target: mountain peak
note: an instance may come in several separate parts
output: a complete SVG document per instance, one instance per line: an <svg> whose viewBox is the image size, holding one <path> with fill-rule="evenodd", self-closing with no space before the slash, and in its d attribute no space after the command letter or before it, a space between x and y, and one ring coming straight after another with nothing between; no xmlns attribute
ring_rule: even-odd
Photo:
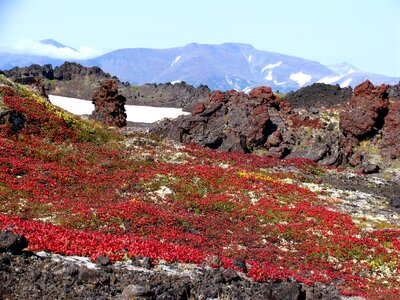
<svg viewBox="0 0 400 300"><path fill-rule="evenodd" d="M47 45L51 45L56 47L57 48L69 48L75 50L74 48L67 46L53 39L46 39L39 41L41 44Z"/></svg>

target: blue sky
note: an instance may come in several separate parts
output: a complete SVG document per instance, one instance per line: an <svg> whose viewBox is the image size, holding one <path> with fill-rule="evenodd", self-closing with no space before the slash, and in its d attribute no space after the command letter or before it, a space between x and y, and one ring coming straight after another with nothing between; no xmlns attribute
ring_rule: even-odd
<svg viewBox="0 0 400 300"><path fill-rule="evenodd" d="M318 61L324 64L333 64L346 61L365 71L400 77L400 0L281 0L277 1L259 0L149 0L142 1L128 0L0 0L0 47L17 50L37 47L35 42L47 38L52 38L66 45L77 48L82 57L91 56L121 48L165 48L181 46L190 43L220 44L226 42L236 42L252 44L257 49L284 53ZM43 51L38 47L35 51Z"/></svg>

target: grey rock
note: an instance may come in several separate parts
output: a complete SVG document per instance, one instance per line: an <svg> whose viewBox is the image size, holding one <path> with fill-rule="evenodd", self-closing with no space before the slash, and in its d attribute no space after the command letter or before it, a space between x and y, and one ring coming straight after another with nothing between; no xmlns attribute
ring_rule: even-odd
<svg viewBox="0 0 400 300"><path fill-rule="evenodd" d="M4 231L0 232L0 253L3 252L9 252L13 254L20 254L24 248L28 247L28 242L24 236L20 234L15 234L9 231Z"/></svg>

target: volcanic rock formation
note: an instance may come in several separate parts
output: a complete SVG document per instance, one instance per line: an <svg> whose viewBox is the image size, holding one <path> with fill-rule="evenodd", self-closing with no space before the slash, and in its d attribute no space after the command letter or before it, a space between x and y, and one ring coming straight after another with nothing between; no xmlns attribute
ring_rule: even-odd
<svg viewBox="0 0 400 300"><path fill-rule="evenodd" d="M315 83L311 85L306 87L304 87L294 92L290 92L283 98L287 101L291 103L294 108L315 107L324 107L328 108L345 104L352 96L352 91L351 87L342 88L338 85L330 85L322 83Z"/></svg>
<svg viewBox="0 0 400 300"><path fill-rule="evenodd" d="M107 78L102 84L99 90L93 95L92 102L95 106L95 110L93 112L93 116L95 120L113 125L113 126L122 127L126 126L126 115L124 106L126 101L126 98L118 92L118 84L113 80Z"/></svg>
<svg viewBox="0 0 400 300"><path fill-rule="evenodd" d="M225 151L250 152L256 148L262 146L266 141L268 134L270 119L268 109L269 106L278 106L280 101L279 97L273 94L270 88L262 87L252 91L249 96L243 92L231 91L225 93L218 91L212 92L208 103L199 102L194 108L191 117L182 116L172 123L171 129L169 133L169 138L176 141L187 143L194 143L214 149Z"/></svg>
<svg viewBox="0 0 400 300"><path fill-rule="evenodd" d="M273 157L307 158L319 163L331 165L349 165L364 173L375 173L393 163L388 160L400 157L400 147L396 144L400 137L400 103L396 100L389 101L386 84L376 87L368 80L356 87L352 96L347 95L352 89L341 89L337 86L329 87L324 84L315 84L285 97L283 101L267 87L253 89L248 95L237 91L222 92L216 91L212 92L208 101L197 103L192 111L192 115L182 116L170 122L164 121L153 127L151 131L158 134L162 132L172 140L185 143L194 143L203 146L224 151L250 152ZM286 100L291 100L306 107L293 108L292 103ZM351 98L347 103L347 98Z"/></svg>
<svg viewBox="0 0 400 300"><path fill-rule="evenodd" d="M71 62L67 62L54 68L50 65L32 65L28 67L16 67L10 70L2 71L5 75L14 81L26 85L30 85L37 78L42 78L46 93L49 94L82 99L90 99L95 91L97 91L104 79L112 79L118 84L120 93L127 98L127 104L134 105L147 105L161 107L171 107L182 108L186 111L190 111L198 101L207 101L210 91L207 86L201 85L196 88L184 82L159 84L145 84L142 86L132 86L128 83L121 82L117 77L113 77L109 74L104 72L98 67L85 67L77 63Z"/></svg>

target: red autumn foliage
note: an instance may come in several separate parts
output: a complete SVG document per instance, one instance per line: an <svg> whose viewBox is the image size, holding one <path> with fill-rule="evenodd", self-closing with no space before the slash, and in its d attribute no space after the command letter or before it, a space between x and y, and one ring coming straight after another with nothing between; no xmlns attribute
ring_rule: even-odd
<svg viewBox="0 0 400 300"><path fill-rule="evenodd" d="M358 295L373 299L381 299L398 296L400 291L398 283L400 255L399 230L385 230L365 231L355 225L348 215L333 211L315 192L281 180L289 177L302 182L317 172L324 172L323 168L305 159L281 160L237 153L217 152L190 145L180 148L165 144L146 144L146 138L136 138L140 141L131 148L119 142L99 144L81 141L67 122L48 111L41 104L15 96L11 90L3 89L6 105L25 116L26 126L18 133L11 133L6 123L0 128L0 228L26 235L31 251L43 250L69 255L97 256L104 255L114 261L144 255L157 260L188 262L202 264L212 255L219 255L225 267L233 267L234 258L244 259L250 265L249 276L258 281L291 277L308 284L316 282L335 283L343 295Z"/></svg>

